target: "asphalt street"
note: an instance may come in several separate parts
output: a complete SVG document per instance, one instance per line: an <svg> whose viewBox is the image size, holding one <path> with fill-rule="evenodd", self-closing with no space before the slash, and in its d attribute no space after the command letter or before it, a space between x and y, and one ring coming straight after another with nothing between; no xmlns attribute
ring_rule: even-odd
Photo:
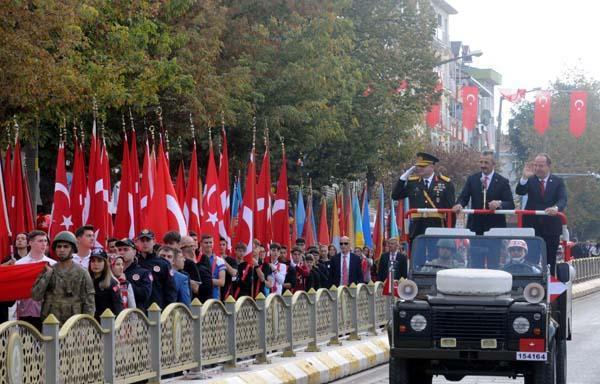
<svg viewBox="0 0 600 384"><path fill-rule="evenodd" d="M568 343L568 384L600 384L600 292L574 300L573 340ZM334 382L336 384L361 384L368 383L379 384L388 383L388 365L386 364L350 377ZM469 384L518 384L523 383L523 379L476 377L471 376L463 379L460 383ZM451 383L442 377L437 377L432 381L436 384Z"/></svg>

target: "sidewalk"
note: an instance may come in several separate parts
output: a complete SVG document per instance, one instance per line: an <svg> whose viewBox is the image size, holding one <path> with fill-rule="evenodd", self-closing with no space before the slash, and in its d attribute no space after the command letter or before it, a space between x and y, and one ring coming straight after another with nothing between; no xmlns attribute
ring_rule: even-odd
<svg viewBox="0 0 600 384"><path fill-rule="evenodd" d="M307 384L315 384L326 383L387 363L389 356L389 346L386 333L381 330L378 335L361 335L362 340L354 341L342 340L342 346L334 346L320 345L321 352L312 353L298 350L295 357L284 358L277 354L269 357L269 364L255 364L251 361L239 363L236 368L223 370L222 367L204 370L201 374L202 379L195 379L177 378L164 381L175 384L290 384L294 383ZM600 291L600 278L576 284L573 288L573 298L579 298Z"/></svg>

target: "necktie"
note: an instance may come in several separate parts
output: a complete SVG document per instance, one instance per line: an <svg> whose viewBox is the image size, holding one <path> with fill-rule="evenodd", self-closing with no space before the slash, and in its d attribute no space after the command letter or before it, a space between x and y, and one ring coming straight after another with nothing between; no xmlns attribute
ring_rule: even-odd
<svg viewBox="0 0 600 384"><path fill-rule="evenodd" d="M540 186L541 192L541 196L544 197L545 189L545 181L546 180L542 179L540 181L541 188Z"/></svg>
<svg viewBox="0 0 600 384"><path fill-rule="evenodd" d="M342 285L347 286L348 286L348 256L344 254L343 258L342 277Z"/></svg>
<svg viewBox="0 0 600 384"><path fill-rule="evenodd" d="M424 181L426 189L430 188L429 187L429 181L430 180L426 179Z"/></svg>
<svg viewBox="0 0 600 384"><path fill-rule="evenodd" d="M488 176L484 176L483 186L485 190L486 189L487 191L488 185Z"/></svg>

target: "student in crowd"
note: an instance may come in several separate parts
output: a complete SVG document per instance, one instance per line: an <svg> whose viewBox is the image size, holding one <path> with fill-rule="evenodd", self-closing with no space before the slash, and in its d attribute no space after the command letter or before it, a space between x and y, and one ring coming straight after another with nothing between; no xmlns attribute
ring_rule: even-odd
<svg viewBox="0 0 600 384"><path fill-rule="evenodd" d="M115 278L118 282L122 301L122 305L123 309L136 308L135 296L132 285L127 279L124 273L124 257L116 255L111 261L111 270Z"/></svg>
<svg viewBox="0 0 600 384"><path fill-rule="evenodd" d="M110 309L112 313L116 316L120 313L123 307L119 283L112 275L110 270L108 257L105 251L101 248L93 248L90 257L88 270L93 281L95 293L95 312L94 317L99 321L102 314L106 309Z"/></svg>

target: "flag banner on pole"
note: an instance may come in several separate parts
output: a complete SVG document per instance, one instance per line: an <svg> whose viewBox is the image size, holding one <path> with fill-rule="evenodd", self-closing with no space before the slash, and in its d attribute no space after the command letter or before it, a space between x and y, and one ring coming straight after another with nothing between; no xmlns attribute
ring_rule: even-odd
<svg viewBox="0 0 600 384"><path fill-rule="evenodd" d="M477 122L478 108L478 95L479 91L477 86L464 86L462 89L462 99L463 109L462 124L468 131L472 131L475 127Z"/></svg>
<svg viewBox="0 0 600 384"><path fill-rule="evenodd" d="M570 132L573 137L578 138L582 136L585 131L586 127L587 96L587 91L572 91L570 97Z"/></svg>
<svg viewBox="0 0 600 384"><path fill-rule="evenodd" d="M539 91L537 95L535 100L534 111L534 127L536 131L539 135L543 135L549 126L551 106L551 95L550 91Z"/></svg>

